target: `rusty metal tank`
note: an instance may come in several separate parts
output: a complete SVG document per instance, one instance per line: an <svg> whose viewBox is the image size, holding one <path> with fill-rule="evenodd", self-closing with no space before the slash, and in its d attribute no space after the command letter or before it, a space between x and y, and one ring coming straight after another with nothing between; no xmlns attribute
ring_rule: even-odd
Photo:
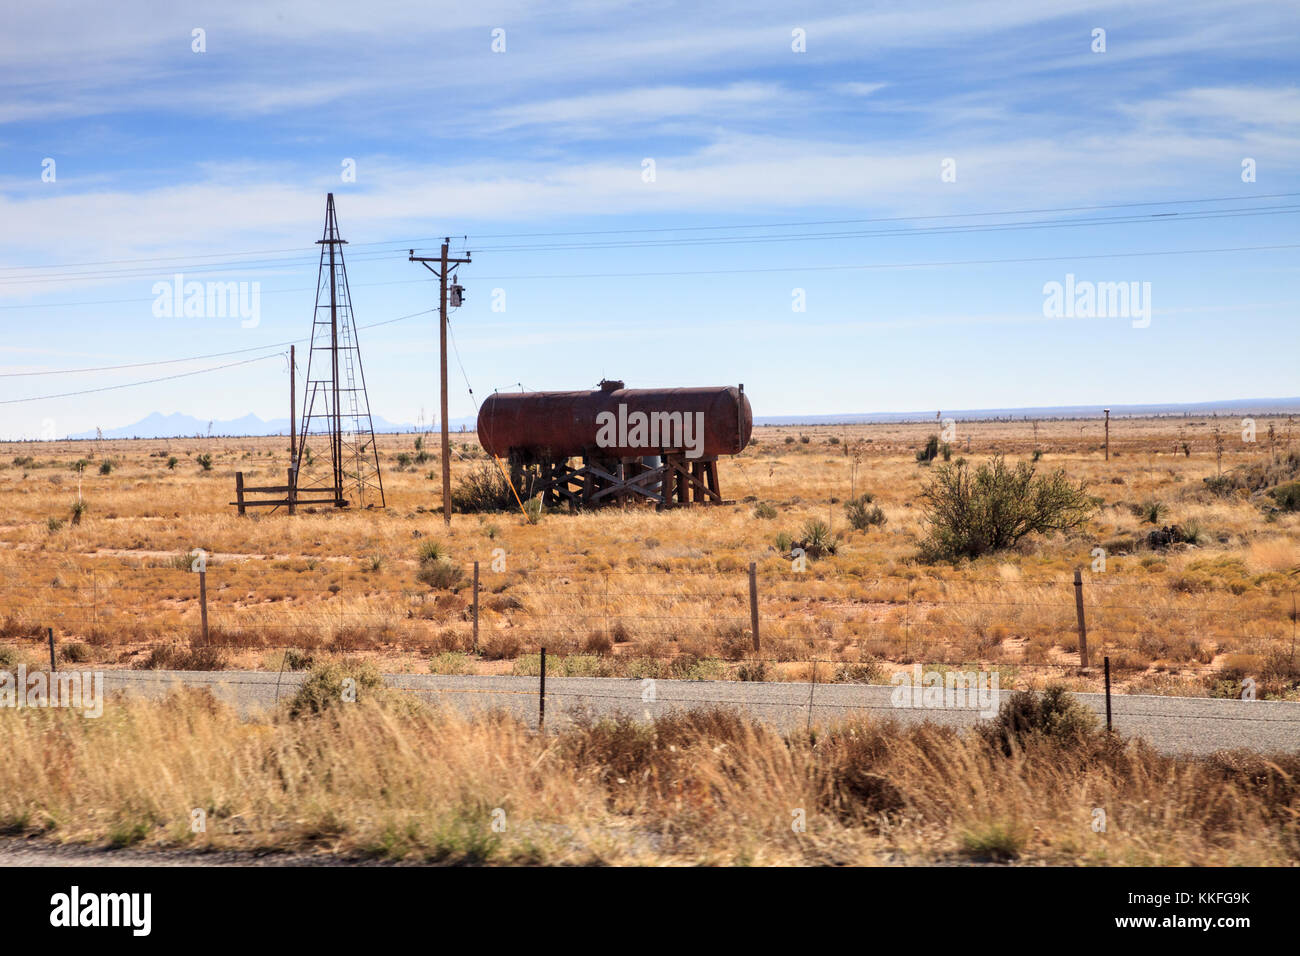
<svg viewBox="0 0 1300 956"><path fill-rule="evenodd" d="M604 381L596 390L512 393L493 393L480 407L477 424L479 442L488 453L507 459L512 452L523 461L561 460L578 456L594 460L638 457L687 448L690 458L737 454L749 444L753 425L752 408L741 387L714 387L626 389L620 381ZM638 422L647 426L638 432Z"/></svg>

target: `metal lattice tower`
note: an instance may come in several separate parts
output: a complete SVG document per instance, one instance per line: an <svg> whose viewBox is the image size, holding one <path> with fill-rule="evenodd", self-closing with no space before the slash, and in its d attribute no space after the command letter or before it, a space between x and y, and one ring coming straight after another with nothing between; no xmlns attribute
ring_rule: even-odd
<svg viewBox="0 0 1300 956"><path fill-rule="evenodd" d="M328 194L324 237L316 242L322 246L298 448L294 452L294 483L297 490L326 489L332 496L335 506L383 507L385 503L378 457L342 249L346 243L339 235L332 192ZM308 461L308 441L328 440L330 472L311 473Z"/></svg>

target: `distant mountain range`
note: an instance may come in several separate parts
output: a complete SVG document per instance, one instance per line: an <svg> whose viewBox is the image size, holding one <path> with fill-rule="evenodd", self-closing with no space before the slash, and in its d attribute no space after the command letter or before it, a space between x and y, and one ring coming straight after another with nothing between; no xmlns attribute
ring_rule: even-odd
<svg viewBox="0 0 1300 956"><path fill-rule="evenodd" d="M155 412L138 422L122 427L103 430L103 438L109 439L192 437L198 436L233 437L287 435L289 430L289 419L264 420L252 413L232 420L210 421L179 413L165 414ZM376 432L390 433L413 432L420 430L417 426L406 423L393 423L379 416L374 416L373 425ZM73 440L97 438L94 430L67 436ZM475 422L470 418L466 427L471 429ZM460 422L453 422L452 427L459 431Z"/></svg>
<svg viewBox="0 0 1300 956"><path fill-rule="evenodd" d="M927 410L923 411L755 416L755 425L810 425L917 422L934 421L936 414L961 420L1096 418L1104 413L1101 405ZM229 437L288 435L288 419L264 420L252 413L232 420L210 421L179 413L165 414L155 412L136 423L103 431L103 437L116 439L190 437L200 436ZM1227 400L1177 404L1110 405L1111 417L1264 414L1300 414L1300 397ZM425 426L391 422L376 415L373 419L375 431L381 433L410 433L437 429L436 423ZM451 429L456 432L473 430L477 425L474 416L450 420ZM70 439L95 439L94 430L70 435Z"/></svg>

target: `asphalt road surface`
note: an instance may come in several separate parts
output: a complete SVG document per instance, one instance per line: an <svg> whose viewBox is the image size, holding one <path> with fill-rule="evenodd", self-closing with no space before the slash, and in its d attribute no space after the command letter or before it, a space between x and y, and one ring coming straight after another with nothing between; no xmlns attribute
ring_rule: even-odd
<svg viewBox="0 0 1300 956"><path fill-rule="evenodd" d="M895 707L890 700L895 688L889 685L777 683L659 680L650 683L637 679L548 677L546 684L546 726L561 727L578 708L599 714L623 713L647 719L682 707L732 706L783 730L805 727L808 722L828 724L855 714L904 721L930 721L968 727L983 718L979 706L932 708ZM1112 696L1113 726L1120 734L1143 737L1158 749L1172 753L1205 754L1227 748L1244 747L1262 751L1300 751L1300 703L1134 695ZM305 676L301 671L281 674L261 672L104 671L106 693L122 690L154 696L166 694L176 683L207 687L248 715L291 696ZM405 689L426 700L456 706L468 712L498 708L516 713L537 726L539 681L536 677L490 676L386 675L389 686ZM1075 696L1102 716L1105 712L1105 695L1081 693Z"/></svg>

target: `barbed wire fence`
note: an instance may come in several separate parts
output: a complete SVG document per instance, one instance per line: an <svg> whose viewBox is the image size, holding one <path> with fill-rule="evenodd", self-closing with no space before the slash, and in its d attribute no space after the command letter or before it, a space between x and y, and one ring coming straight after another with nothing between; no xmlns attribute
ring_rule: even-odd
<svg viewBox="0 0 1300 956"><path fill-rule="evenodd" d="M280 652L276 698L287 666L299 670L320 654L390 651L430 656L433 672L448 678L469 676L480 667L509 666L508 676L539 680L540 690L482 686L415 689L420 693L498 698L538 697L540 727L546 702L632 701L627 695L544 687L549 677L619 677L646 680L730 680L751 685L742 701L733 695L656 696L655 702L807 710L809 728L815 711L895 711L861 698L848 703L817 697L817 685L889 684L888 664L940 675L959 669L996 673L1004 687L1052 673L1082 688L1110 693L1111 652L1142 630L1121 630L1106 619L1109 612L1200 617L1227 613L1219 608L1130 603L1145 590L1130 580L1086 578L1020 580L889 575L855 578L840 602L877 611L874 621L854 621L847 615L793 620L774 613L781 605L826 598L815 593L826 578L755 563L729 571L684 568L590 569L535 566L484 574L479 562L456 566L448 587L349 587L325 580L269 582L255 563L191 562L188 557L163 566L81 568L70 562L32 574L0 576L0 646L48 644L51 669L118 650L113 679L119 683L159 682L148 670L214 670L211 679L189 675L186 682L266 686L265 678L220 674L227 653L244 650ZM1058 658L1007 658L996 642L954 643L953 636L1013 627L1022 612L1035 616L1027 626L1051 636ZM1296 592L1275 587L1255 615L1291 624L1290 666L1295 663ZM1012 620L996 623L934 619L950 609L1007 612ZM951 598L946 590L977 585L996 588L1005 599ZM756 685L808 684L807 700L758 691ZM722 645L723 653L702 653L693 632ZM627 610L631 601L649 602L650 611ZM524 590L528 606L506 591Z"/></svg>

